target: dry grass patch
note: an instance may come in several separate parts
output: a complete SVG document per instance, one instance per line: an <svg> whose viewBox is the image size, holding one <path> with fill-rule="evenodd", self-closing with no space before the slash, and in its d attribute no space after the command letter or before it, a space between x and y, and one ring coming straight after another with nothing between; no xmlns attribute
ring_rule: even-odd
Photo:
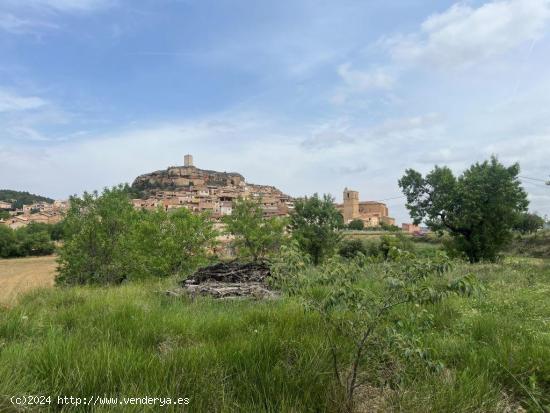
<svg viewBox="0 0 550 413"><path fill-rule="evenodd" d="M56 265L55 256L46 256L44 257L35 257L11 259L0 259L0 305L13 305L20 294L38 287L53 287L57 263Z"/></svg>

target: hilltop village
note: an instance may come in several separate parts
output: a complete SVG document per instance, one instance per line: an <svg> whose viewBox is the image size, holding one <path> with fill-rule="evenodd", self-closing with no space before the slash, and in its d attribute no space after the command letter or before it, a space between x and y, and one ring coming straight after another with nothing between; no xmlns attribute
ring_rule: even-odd
<svg viewBox="0 0 550 413"><path fill-rule="evenodd" d="M234 172L221 172L199 169L193 165L193 159L192 155L185 155L184 160L184 166L173 166L168 169L138 176L131 186L135 191L140 193L141 197L131 200L136 208L154 209L162 206L167 210L185 207L194 212L209 212L214 219L231 214L233 201L239 198L260 200L264 213L264 217L287 216L293 207L293 198L285 194L273 186L249 184L242 175Z"/></svg>
<svg viewBox="0 0 550 413"><path fill-rule="evenodd" d="M184 155L184 166L172 166L165 169L138 176L131 185L132 190L135 195L131 202L136 209L150 209L163 208L167 210L186 208L197 213L208 212L215 221L223 216L232 214L233 202L239 198L248 199L255 199L260 202L265 217L287 216L293 210L295 199L273 186L248 183L241 174L234 172L221 172L197 168L194 164L192 155ZM361 220L366 228L373 228L385 225L395 225L395 219L390 217L387 205L376 201L360 201L358 192L345 188L343 192L343 203L335 205L343 215L345 225L354 220ZM52 203L43 202L26 205L19 209L13 209L9 202L0 202L0 209L10 210L10 217L0 221L0 223L14 229L25 226L32 222L36 222L52 224L61 221L70 201L59 200ZM411 224L403 224L402 229L407 232L417 232L419 228Z"/></svg>
<svg viewBox="0 0 550 413"><path fill-rule="evenodd" d="M184 166L173 166L166 169L142 175L136 178L131 187L143 196L132 200L136 208L154 209L162 206L167 210L184 207L195 212L203 212L208 211L214 219L231 214L233 201L239 198L259 200L263 209L265 217L286 216L292 211L295 199L272 186L251 184L247 182L241 174L233 172L219 172L200 169L193 165L193 155L184 155ZM384 203L373 201L359 201L359 192L345 189L343 196L343 204L336 205L343 215L345 224L357 219L362 220L366 227L377 227L383 224L395 225L395 219L390 217L388 209Z"/></svg>

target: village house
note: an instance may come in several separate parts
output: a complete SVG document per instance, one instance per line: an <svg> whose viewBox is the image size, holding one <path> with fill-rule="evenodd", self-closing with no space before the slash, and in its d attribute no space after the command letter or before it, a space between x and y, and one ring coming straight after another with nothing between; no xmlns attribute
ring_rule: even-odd
<svg viewBox="0 0 550 413"><path fill-rule="evenodd" d="M2 201L0 201L0 210L11 210L12 208L12 204L8 202Z"/></svg>
<svg viewBox="0 0 550 413"><path fill-rule="evenodd" d="M420 233L421 231L421 230L420 226L410 223L402 223L402 231L409 233Z"/></svg>

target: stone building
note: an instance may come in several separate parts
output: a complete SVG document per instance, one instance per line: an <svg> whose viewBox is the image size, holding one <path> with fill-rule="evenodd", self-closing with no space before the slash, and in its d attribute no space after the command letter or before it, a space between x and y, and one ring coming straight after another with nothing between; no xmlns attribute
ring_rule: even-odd
<svg viewBox="0 0 550 413"><path fill-rule="evenodd" d="M348 223L356 219L361 219L366 227L378 227L383 223L389 225L395 225L395 219L389 216L389 211L385 203L374 201L359 201L359 192L345 188L343 194L343 203L336 206L341 212L344 219L344 223Z"/></svg>
<svg viewBox="0 0 550 413"><path fill-rule="evenodd" d="M402 223L402 231L410 233L419 233L421 232L421 228L419 226L412 223Z"/></svg>

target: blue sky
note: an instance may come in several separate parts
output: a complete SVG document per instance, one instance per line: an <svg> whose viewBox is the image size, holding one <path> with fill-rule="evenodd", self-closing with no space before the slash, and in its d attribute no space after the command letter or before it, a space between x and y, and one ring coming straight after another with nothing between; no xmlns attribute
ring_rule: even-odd
<svg viewBox="0 0 550 413"><path fill-rule="evenodd" d="M193 153L198 167L241 172L250 182L273 184L292 195L330 192L340 200L344 186L359 190L362 199L378 200L400 196L397 180L409 166L426 173L435 164L448 165L456 172L495 153L505 163L520 162L523 176L545 180L550 173L550 0L453 1L370 1L108 0L0 0L0 187L27 190L58 198L131 180L138 174L182 163L184 153ZM539 181L524 179L533 210L550 215L550 188ZM387 201L391 213L401 222L409 220L401 198Z"/></svg>

